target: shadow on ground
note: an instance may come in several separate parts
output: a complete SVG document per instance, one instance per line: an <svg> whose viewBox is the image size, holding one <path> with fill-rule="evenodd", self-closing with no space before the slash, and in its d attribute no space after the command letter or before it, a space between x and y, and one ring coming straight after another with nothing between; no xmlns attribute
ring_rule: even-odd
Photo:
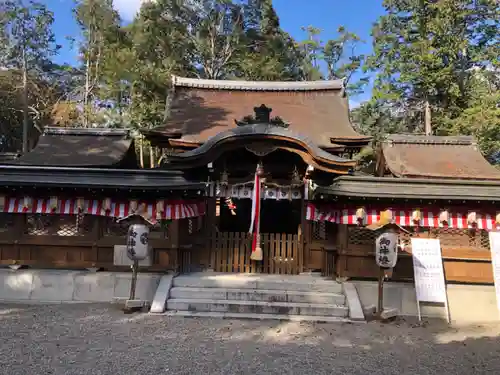
<svg viewBox="0 0 500 375"><path fill-rule="evenodd" d="M365 324L324 324L289 322L177 318L144 314L128 315L109 305L78 305L40 306L0 305L0 354L6 359L0 370L0 374L156 374L161 373L184 374L373 374L478 374L500 373L500 327L491 325L454 328L438 320L418 325L415 321L401 320L386 324L375 322Z"/></svg>

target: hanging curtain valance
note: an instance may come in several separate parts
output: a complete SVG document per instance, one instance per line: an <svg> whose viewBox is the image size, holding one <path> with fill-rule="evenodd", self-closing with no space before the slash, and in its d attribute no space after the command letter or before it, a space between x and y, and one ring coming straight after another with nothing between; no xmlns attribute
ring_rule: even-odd
<svg viewBox="0 0 500 375"><path fill-rule="evenodd" d="M148 217L154 220L175 220L196 217L204 215L206 211L205 202L159 200L152 202L147 202L139 200L123 201L115 201L111 199L93 200L79 198L73 199L60 199L55 197L40 199L35 199L28 197L21 198L4 198L3 212L7 213L48 214L62 214L71 215L84 214L111 217L118 219L122 219L131 216L135 214Z"/></svg>
<svg viewBox="0 0 500 375"><path fill-rule="evenodd" d="M471 228L490 230L497 229L500 225L500 213L494 214L490 214L471 211L465 212L438 210L440 209L417 209L411 210L389 209L392 219L395 224L408 227L414 226L440 228L446 227L462 229ZM360 225L364 226L378 223L380 219L381 210L358 208L340 209L337 207L312 203L307 203L306 219L313 221L325 221L338 224Z"/></svg>
<svg viewBox="0 0 500 375"><path fill-rule="evenodd" d="M253 181L249 183L225 186L218 183L212 183L209 188L209 196L219 198L248 199L252 199L253 189ZM304 194L304 186L296 187L291 187L269 184L263 186L261 193L262 199L283 200L289 200L302 199Z"/></svg>

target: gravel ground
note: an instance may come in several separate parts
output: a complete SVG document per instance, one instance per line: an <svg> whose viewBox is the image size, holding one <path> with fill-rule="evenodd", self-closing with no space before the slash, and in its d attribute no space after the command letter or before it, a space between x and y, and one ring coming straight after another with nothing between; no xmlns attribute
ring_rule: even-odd
<svg viewBox="0 0 500 375"><path fill-rule="evenodd" d="M117 375L180 374L198 375L205 374L304 374L311 375L328 374L383 375L398 374L500 374L500 328L493 326L475 326L456 329L437 322L419 325L403 320L388 324L372 323L359 325L345 324L319 324L287 322L176 318L143 314L125 315L115 307L107 305L28 305L0 305L0 374L12 375L67 374Z"/></svg>

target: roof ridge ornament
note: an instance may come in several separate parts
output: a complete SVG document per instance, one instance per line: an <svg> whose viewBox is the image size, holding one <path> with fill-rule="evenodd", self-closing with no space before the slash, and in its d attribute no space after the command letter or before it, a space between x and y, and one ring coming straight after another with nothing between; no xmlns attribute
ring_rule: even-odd
<svg viewBox="0 0 500 375"><path fill-rule="evenodd" d="M251 115L245 116L240 120L234 120L237 126L242 126L258 124L267 124L284 128L288 128L290 124L286 122L279 116L271 117L272 108L268 107L264 104L262 104L259 106L254 108L255 115Z"/></svg>

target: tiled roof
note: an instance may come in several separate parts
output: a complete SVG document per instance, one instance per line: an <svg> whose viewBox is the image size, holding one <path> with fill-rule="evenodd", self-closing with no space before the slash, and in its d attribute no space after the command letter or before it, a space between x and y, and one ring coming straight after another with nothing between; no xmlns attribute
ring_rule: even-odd
<svg viewBox="0 0 500 375"><path fill-rule="evenodd" d="M348 100L344 93L343 81L291 82L257 82L200 80L174 77L175 94L171 106L170 117L165 125L154 129L156 134L162 133L166 136L178 133L182 134L180 141L188 143L200 144L219 133L236 127L235 121L254 114L254 108L264 104L272 109L271 117L280 116L289 126L290 130L310 138L314 143L323 148L332 147L332 139L336 139L334 143L341 144L344 139L348 142L357 141L368 144L370 137L358 134L353 128L349 119Z"/></svg>
<svg viewBox="0 0 500 375"><path fill-rule="evenodd" d="M212 89L254 91L306 91L329 90L340 90L345 88L344 80L336 80L300 81L291 82L281 81L254 81L232 80L216 80L189 78L173 76L173 83L175 87L186 87Z"/></svg>
<svg viewBox="0 0 500 375"><path fill-rule="evenodd" d="M392 174L397 177L463 179L474 180L500 180L500 171L491 165L482 155L473 137L463 136L452 137L436 136L398 135L390 135L382 145L383 155L387 167Z"/></svg>
<svg viewBox="0 0 500 375"><path fill-rule="evenodd" d="M19 165L73 167L107 167L114 166L120 162L125 156L133 144L133 142L128 136L128 132L123 130L103 129L81 129L47 128L39 139L38 143L34 149L15 160L9 163Z"/></svg>

